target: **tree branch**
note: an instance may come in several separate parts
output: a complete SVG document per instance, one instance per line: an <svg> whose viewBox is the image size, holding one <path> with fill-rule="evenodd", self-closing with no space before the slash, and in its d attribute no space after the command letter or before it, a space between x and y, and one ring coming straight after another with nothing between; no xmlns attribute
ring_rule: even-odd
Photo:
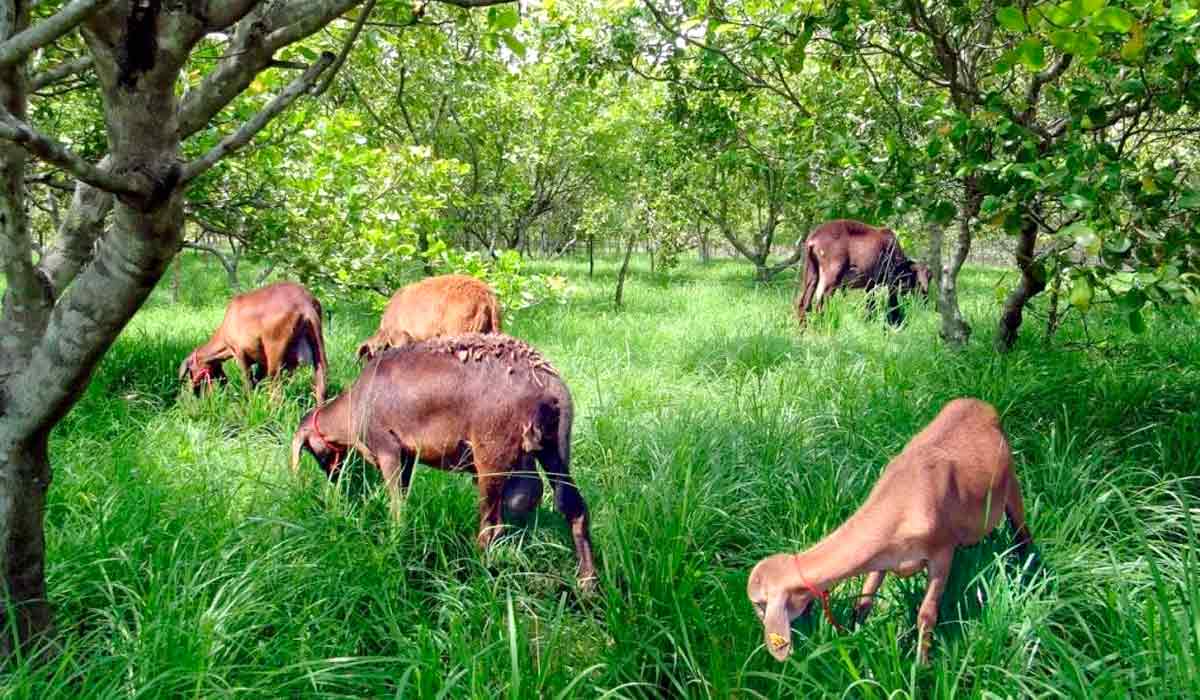
<svg viewBox="0 0 1200 700"><path fill-rule="evenodd" d="M34 51L50 44L80 24L106 0L73 0L54 15L20 32L0 44L0 67L12 66L24 60Z"/></svg>
<svg viewBox="0 0 1200 700"><path fill-rule="evenodd" d="M329 52L324 52L319 59L310 66L306 72L291 82L281 93L276 96L257 114L241 126L237 131L223 139L206 154L184 166L181 176L181 184L187 183L208 170L223 158L235 152L244 146L276 116L303 94L307 92L324 71L335 61L335 56Z"/></svg>
<svg viewBox="0 0 1200 700"><path fill-rule="evenodd" d="M1028 86L1025 97L1026 107L1020 116L1021 123L1027 126L1031 124L1037 112L1037 105L1042 88L1062 75L1070 67L1074 54L1064 53L1050 66L1034 75Z"/></svg>
<svg viewBox="0 0 1200 700"><path fill-rule="evenodd" d="M360 10L360 14L347 39L344 43L333 65L326 73L320 85L312 91L313 96L318 97L327 91L357 40L367 20L374 8L377 0L367 0L365 6ZM414 20L418 17L415 13Z"/></svg>
<svg viewBox="0 0 1200 700"><path fill-rule="evenodd" d="M148 192L131 181L95 166L85 160L60 143L38 132L29 125L5 111L0 111L0 137L14 142L20 145L26 150L44 161L68 171L79 180L102 190L124 197L139 200L146 198Z"/></svg>
<svg viewBox="0 0 1200 700"><path fill-rule="evenodd" d="M93 58L89 55L84 55L61 63L52 68L32 76L29 82L29 88L31 92L39 90L86 70L92 66Z"/></svg>

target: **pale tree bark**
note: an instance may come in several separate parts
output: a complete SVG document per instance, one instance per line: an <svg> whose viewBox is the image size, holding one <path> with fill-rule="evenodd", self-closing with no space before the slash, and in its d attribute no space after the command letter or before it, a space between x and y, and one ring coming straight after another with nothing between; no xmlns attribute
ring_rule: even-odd
<svg viewBox="0 0 1200 700"><path fill-rule="evenodd" d="M182 244L183 198L188 181L244 146L292 101L309 92L336 58L324 53L260 112L194 162L181 163L182 141L203 128L262 72L272 66L276 50L316 33L361 0L231 0L176 4L155 0L71 0L56 13L30 27L26 0L0 0L0 257L7 284L0 321L0 571L4 606L0 606L0 653L11 653L17 643L34 642L51 627L52 617L45 586L43 511L51 476L48 436L85 390L94 369L164 273ZM90 66L97 76L110 152L94 165L27 123L26 60L31 53L73 31L80 31L88 47L89 59L35 78L42 86ZM79 181L55 243L35 264L25 208L25 166L29 154L70 174ZM217 33L230 37L216 68L194 89L179 97L175 91L194 46L204 37ZM441 0L464 7L497 4L502 0Z"/></svg>
<svg viewBox="0 0 1200 700"><path fill-rule="evenodd" d="M941 336L946 343L953 347L962 347L967 343L972 329L962 315L957 298L957 280L962 267L970 251L972 240L972 221L978 214L983 199L973 176L968 176L964 178L963 203L960 213L957 239L949 257L942 265L940 274L939 295L937 306L942 319Z"/></svg>
<svg viewBox="0 0 1200 700"><path fill-rule="evenodd" d="M931 274L931 288L935 292L931 295L936 310L940 310L940 305L943 252L945 234L944 227L938 223L929 223L930 252L927 264Z"/></svg>

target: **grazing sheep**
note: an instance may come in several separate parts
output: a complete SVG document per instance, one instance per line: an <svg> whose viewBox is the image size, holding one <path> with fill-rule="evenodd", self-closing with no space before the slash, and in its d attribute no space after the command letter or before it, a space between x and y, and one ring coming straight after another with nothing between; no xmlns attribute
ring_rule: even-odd
<svg viewBox="0 0 1200 700"><path fill-rule="evenodd" d="M840 287L865 289L869 292L880 285L888 288L888 321L897 325L902 319L898 297L899 293L919 289L924 296L928 294L930 275L928 267L910 260L904 255L894 232L885 228L878 228L853 220L836 220L822 224L812 231L802 245L806 247L803 292L796 302L796 313L802 324L809 309L820 309L825 299ZM873 309L874 299L869 296L868 303Z"/></svg>
<svg viewBox="0 0 1200 700"><path fill-rule="evenodd" d="M358 346L357 354L360 359L369 359L382 350L435 337L471 333L502 333L499 301L490 287L476 278L464 275L443 275L427 278L406 286L395 293L389 301L383 313L378 331Z"/></svg>
<svg viewBox="0 0 1200 700"><path fill-rule="evenodd" d="M570 524L579 563L578 574L581 587L592 587L595 578L587 507L568 471L573 410L571 395L555 369L528 344L503 334L473 334L431 339L382 352L368 363L353 385L327 405L309 412L300 422L292 442L291 469L297 471L303 449L312 454L331 479L343 454L352 447L381 470L396 512L399 498L406 494L416 460L436 468L474 473L480 493L480 548L488 547L502 528L502 505L515 513L530 513L541 501L542 483L533 461L540 463L554 490L557 507Z"/></svg>
<svg viewBox="0 0 1200 700"><path fill-rule="evenodd" d="M235 358L247 387L252 389L263 377L276 378L282 370L292 370L306 362L314 366L314 393L318 404L324 401L327 368L322 331L321 304L304 286L290 282L280 282L236 296L228 304L223 321L206 343L196 348L184 359L178 371L179 380L189 377L193 390L197 393L214 382L224 383L227 379L222 367L224 360Z"/></svg>
<svg viewBox="0 0 1200 700"><path fill-rule="evenodd" d="M792 652L790 621L807 611L814 598L821 598L828 614L827 591L839 582L862 573L867 575L855 612L860 623L872 608L873 598L888 571L905 578L925 568L928 572L928 587L918 613L919 661L926 662L939 606L956 547L975 544L995 528L1003 512L1016 532L1017 550L1022 557L1033 541L1026 526L1020 487L1012 468L1012 456L996 412L988 403L973 399L952 400L887 466L864 503L843 525L801 554L776 554L760 561L750 573L747 594L763 624L767 649L781 662Z"/></svg>

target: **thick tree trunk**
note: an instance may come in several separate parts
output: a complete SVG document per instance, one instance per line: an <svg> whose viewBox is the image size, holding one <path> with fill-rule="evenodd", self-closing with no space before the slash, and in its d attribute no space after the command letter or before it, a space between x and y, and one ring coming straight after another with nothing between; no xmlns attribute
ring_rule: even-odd
<svg viewBox="0 0 1200 700"><path fill-rule="evenodd" d="M1043 266L1034 257L1038 231L1038 224L1031 218L1027 218L1023 224L1015 255L1018 268L1021 274L1021 279L1005 300L996 336L995 346L998 351L1005 352L1011 349L1015 344L1023 317L1023 311L1027 302L1046 288L1046 274Z"/></svg>
<svg viewBox="0 0 1200 700"><path fill-rule="evenodd" d="M941 338L952 347L962 347L967 343L972 329L962 316L957 297L957 278L970 251L972 240L972 220L978 213L981 202L981 195L977 192L974 180L969 177L964 183L964 205L960 213L958 237L950 258L943 264L940 276L939 295L937 306L942 318Z"/></svg>
<svg viewBox="0 0 1200 700"><path fill-rule="evenodd" d="M710 243L707 228L701 227L699 241L699 259L702 265L710 262Z"/></svg>
<svg viewBox="0 0 1200 700"><path fill-rule="evenodd" d="M4 559L3 574L7 596L6 605L0 611L0 622L3 632L0 638L0 653L7 657L18 645L28 648L52 628L52 610L47 600L44 572L45 566L45 551L43 521L45 498L51 477L44 433L19 441L8 430L13 422L0 417L0 541L3 545Z"/></svg>
<svg viewBox="0 0 1200 700"><path fill-rule="evenodd" d="M623 290L626 278L628 272L631 255L635 244L635 237L630 236L626 248L622 265L619 271L618 281L615 296L615 305L618 309L622 307L623 301Z"/></svg>

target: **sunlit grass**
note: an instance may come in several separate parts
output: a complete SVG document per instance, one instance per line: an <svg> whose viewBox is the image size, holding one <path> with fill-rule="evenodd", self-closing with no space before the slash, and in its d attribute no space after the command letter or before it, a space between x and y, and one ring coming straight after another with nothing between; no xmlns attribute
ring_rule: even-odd
<svg viewBox="0 0 1200 700"><path fill-rule="evenodd" d="M1132 336L1114 316L1069 323L1048 350L1034 316L1015 352L1000 358L990 351L997 292L1007 281L998 271L970 269L964 277L963 306L976 331L965 352L949 352L936 340L936 314L914 304L902 330L865 318L861 294L840 297L801 334L790 317L794 279L754 286L746 267L725 261L651 277L637 261L623 312L611 308L616 264L604 260L589 280L585 262L560 262L546 268L567 275L574 291L567 301L507 315L508 330L538 346L569 382L577 404L572 470L590 506L601 581L597 595L580 600L572 583L575 558L561 518L548 506L482 556L475 551L476 493L468 477L419 468L399 524L391 524L378 476L352 460L347 478L332 487L310 459L293 479L286 457L291 432L311 401L307 371L286 382L276 400L264 389L246 397L237 379L212 397L181 396L174 378L178 363L220 320L227 295L221 275L191 262L185 270L182 301L174 305L164 284L106 357L86 395L53 436L55 475L48 512L50 592L58 612L60 654L47 665L18 664L0 682L9 697L137 696L656 697L911 697L1196 695L1200 687L1200 566L1197 561L1197 475L1200 450L1200 334L1189 312L1151 315L1145 335ZM859 505L884 464L950 397L975 395L997 405L1013 443L1042 568L1024 573L1001 557L1010 540L1005 532L958 556L929 668L913 665L915 611L925 581L888 579L873 617L859 630L840 635L818 616L798 623L797 651L786 665L770 660L745 595L745 575L759 556L811 545ZM362 305L324 299L333 390L354 380L353 348L376 324ZM855 582L833 593L833 613L847 620Z"/></svg>

